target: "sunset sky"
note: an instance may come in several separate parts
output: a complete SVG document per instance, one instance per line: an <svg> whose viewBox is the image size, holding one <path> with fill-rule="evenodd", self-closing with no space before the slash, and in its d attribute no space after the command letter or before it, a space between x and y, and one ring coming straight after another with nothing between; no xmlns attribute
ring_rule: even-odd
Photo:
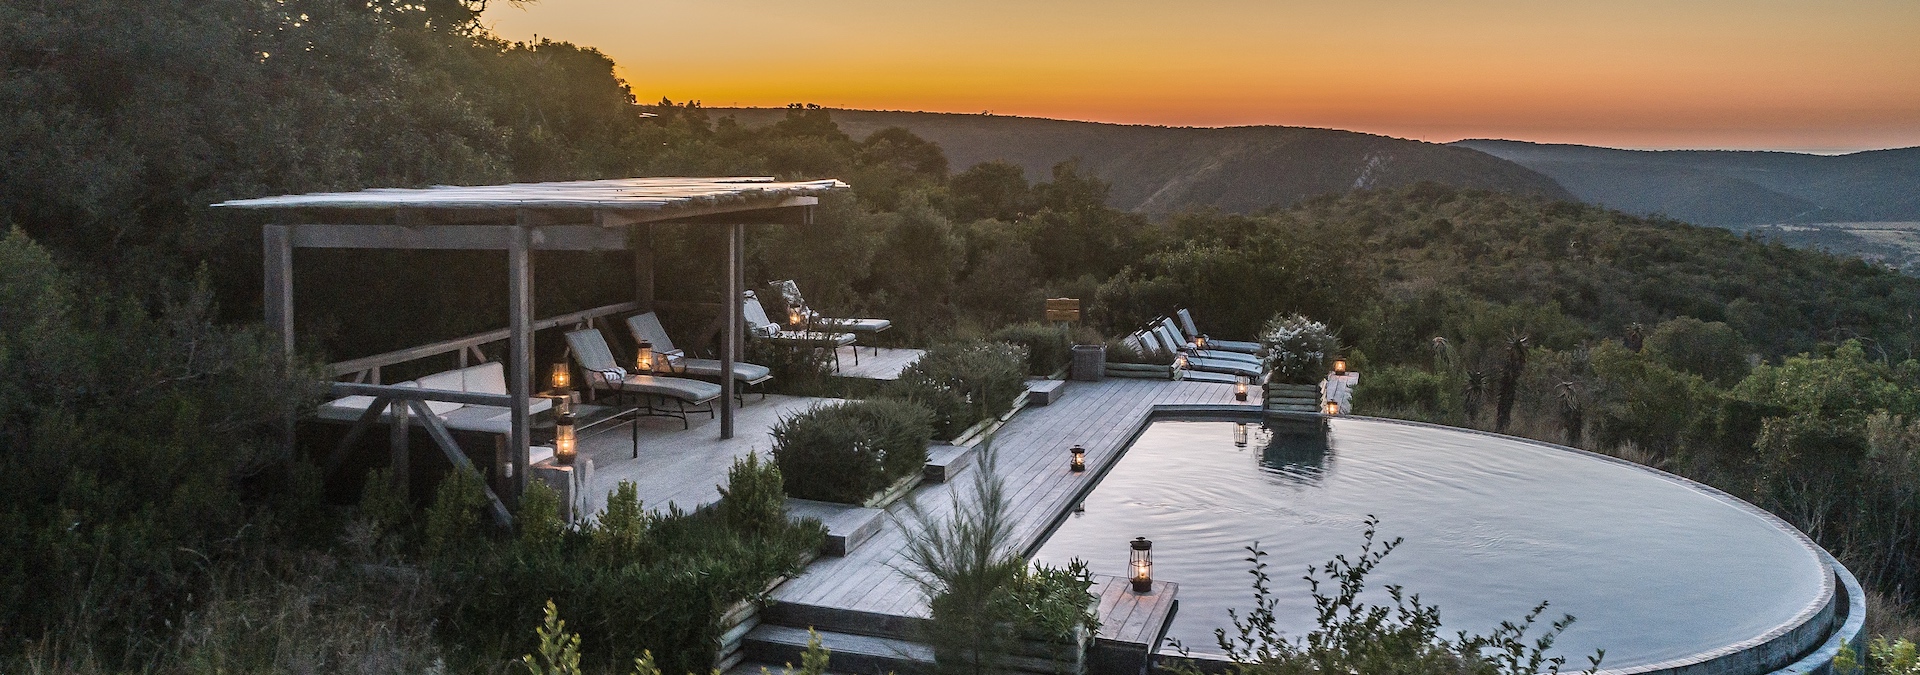
<svg viewBox="0 0 1920 675"><path fill-rule="evenodd" d="M1920 145L1920 1L1663 0L1430 2L1392 1L1189 0L1183 3L1112 0L930 2L919 0L542 0L519 7L497 0L484 18L504 38L522 40L537 36L597 47L610 55L641 99L701 100L707 106L776 106L802 101L834 107L1004 114L1124 123L1206 126L1271 124L1338 128L1434 141L1487 137L1642 148L1742 148L1830 152Z"/></svg>

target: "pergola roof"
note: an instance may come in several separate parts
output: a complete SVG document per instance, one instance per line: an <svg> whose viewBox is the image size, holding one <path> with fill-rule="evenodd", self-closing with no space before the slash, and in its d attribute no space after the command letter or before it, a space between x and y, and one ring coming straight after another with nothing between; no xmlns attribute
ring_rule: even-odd
<svg viewBox="0 0 1920 675"><path fill-rule="evenodd" d="M734 210L723 207L734 206L743 209L766 208L792 197L816 196L848 185L835 179L783 183L771 177L654 177L477 186L436 186L425 188L379 188L348 192L316 193L224 201L213 206L244 209L329 209L352 210L398 209L491 210L543 209L637 211L659 211L658 219L671 218L683 211Z"/></svg>

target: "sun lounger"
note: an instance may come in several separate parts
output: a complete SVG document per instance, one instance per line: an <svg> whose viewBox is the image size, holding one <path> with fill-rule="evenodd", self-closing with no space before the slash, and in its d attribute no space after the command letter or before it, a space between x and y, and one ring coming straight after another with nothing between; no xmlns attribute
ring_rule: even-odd
<svg viewBox="0 0 1920 675"><path fill-rule="evenodd" d="M1244 375L1257 380L1261 375L1261 369L1259 365L1236 360L1228 360L1206 357L1186 355L1186 369L1196 371L1222 373L1236 375ZM1179 349L1178 343L1170 343L1158 331L1148 330L1139 334L1144 342L1161 352L1184 355Z"/></svg>
<svg viewBox="0 0 1920 675"><path fill-rule="evenodd" d="M644 405L645 414L680 418L684 427L691 427L687 415L689 405L705 407L711 418L714 414L713 404L723 393L719 384L693 379L632 372L618 365L603 335L595 327L566 333L566 339L573 357L584 372L584 379L590 390L611 392L618 398L631 394L640 396ZM668 410L654 406L655 400L676 402L676 409Z"/></svg>
<svg viewBox="0 0 1920 675"><path fill-rule="evenodd" d="M776 291L784 306L790 325L823 331L852 333L857 336L861 334L876 334L891 327L891 320L870 318L835 318L823 317L810 307L793 280L769 282L770 288Z"/></svg>
<svg viewBox="0 0 1920 675"><path fill-rule="evenodd" d="M703 380L719 381L724 367L720 360L688 357L683 351L676 348L655 313L647 312L628 317L626 322L635 341L650 343L657 358L664 358L672 373L688 375ZM773 379L769 368L758 364L735 362L732 366L733 379L747 387L756 387ZM744 405L744 389L736 391L736 396ZM764 401L765 393L763 388L759 393Z"/></svg>
<svg viewBox="0 0 1920 675"><path fill-rule="evenodd" d="M471 367L438 373L392 386L503 395L508 393L502 363L488 362ZM428 408L450 429L487 433L506 434L511 432L511 410L500 406L470 405L440 401L424 401ZM374 400L373 396L354 395L333 400L321 405L320 418L339 420L356 420ZM552 400L542 397L530 398L530 412L537 415L552 406ZM388 413L383 411L380 418L385 419Z"/></svg>
<svg viewBox="0 0 1920 675"><path fill-rule="evenodd" d="M1223 351L1256 354L1262 350L1262 345L1256 342L1224 340L1208 336L1206 347ZM1202 334L1198 329L1188 309L1183 307L1176 310L1179 330L1183 333L1183 337L1189 341Z"/></svg>
<svg viewBox="0 0 1920 675"><path fill-rule="evenodd" d="M1191 343L1182 339L1170 318L1163 318L1149 327L1165 344L1176 346L1191 357L1208 358L1242 362L1257 366L1262 364L1260 357L1245 353L1197 348Z"/></svg>
<svg viewBox="0 0 1920 675"><path fill-rule="evenodd" d="M756 294L752 291L743 291L742 308L748 337L797 348L814 348L827 349L833 353L835 371L840 370L838 347L854 345L857 338L853 333L818 330L788 330L768 317ZM858 366L858 350L854 349L855 362Z"/></svg>

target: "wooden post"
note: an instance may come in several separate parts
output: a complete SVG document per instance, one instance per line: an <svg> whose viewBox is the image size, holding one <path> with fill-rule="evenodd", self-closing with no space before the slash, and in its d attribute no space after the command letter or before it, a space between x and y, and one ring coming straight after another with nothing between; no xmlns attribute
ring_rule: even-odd
<svg viewBox="0 0 1920 675"><path fill-rule="evenodd" d="M517 504L527 482L531 423L530 399L532 382L533 332L532 264L530 254L530 213L524 210L518 212L515 225L511 227L508 246L509 300L510 319L507 382L510 397L511 431L508 447L511 477L507 484L507 501Z"/></svg>
<svg viewBox="0 0 1920 675"><path fill-rule="evenodd" d="M652 246L653 234L653 223L633 226L631 235L632 241L634 299L640 306L640 312L654 312L655 290L654 258Z"/></svg>
<svg viewBox="0 0 1920 675"><path fill-rule="evenodd" d="M734 397L737 385L733 373L739 341L741 337L743 281L743 268L742 261L744 237L744 225L728 225L727 236L726 297L721 305L726 316L721 353L722 392L719 404L721 408L721 439L731 439L734 435Z"/></svg>
<svg viewBox="0 0 1920 675"><path fill-rule="evenodd" d="M293 357L294 339L293 310L292 227L288 225L271 224L263 226L263 265L264 291L263 295L264 319L267 327L279 336L284 358L290 363Z"/></svg>
<svg viewBox="0 0 1920 675"><path fill-rule="evenodd" d="M389 406L389 415L390 477L403 500L410 500L410 436L409 403L402 399L394 399ZM377 490L379 486L368 486Z"/></svg>

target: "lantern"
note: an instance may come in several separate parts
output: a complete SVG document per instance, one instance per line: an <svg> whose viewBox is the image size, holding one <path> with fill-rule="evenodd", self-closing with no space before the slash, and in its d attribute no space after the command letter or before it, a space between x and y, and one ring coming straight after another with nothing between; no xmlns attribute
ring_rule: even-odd
<svg viewBox="0 0 1920 675"><path fill-rule="evenodd" d="M1183 352L1175 354L1173 366L1176 370L1186 370L1188 367L1188 356Z"/></svg>
<svg viewBox="0 0 1920 675"><path fill-rule="evenodd" d="M1204 333L1195 337L1194 341L1196 348L1204 348L1208 338Z"/></svg>
<svg viewBox="0 0 1920 675"><path fill-rule="evenodd" d="M553 364L551 378L551 388L556 392L565 393L570 389L571 385L570 369L567 363L561 362Z"/></svg>
<svg viewBox="0 0 1920 675"><path fill-rule="evenodd" d="M1152 542L1143 537L1138 537L1130 543L1130 569L1129 576L1133 590L1137 593L1146 593L1151 591Z"/></svg>
<svg viewBox="0 0 1920 675"><path fill-rule="evenodd" d="M573 465L577 456L574 417L569 409L564 409L555 416L555 427L554 458L556 463L562 465Z"/></svg>
<svg viewBox="0 0 1920 675"><path fill-rule="evenodd" d="M1235 400L1241 402L1245 402L1248 398L1249 380L1248 376L1244 375L1236 375L1234 392Z"/></svg>
<svg viewBox="0 0 1920 675"><path fill-rule="evenodd" d="M638 351L635 362L637 371L651 373L654 369L654 353L651 343L646 341L640 341L638 347Z"/></svg>
<svg viewBox="0 0 1920 675"><path fill-rule="evenodd" d="M1347 361L1343 358L1339 358L1334 361L1334 374L1337 376L1344 376L1347 372Z"/></svg>
<svg viewBox="0 0 1920 675"><path fill-rule="evenodd" d="M1248 423L1236 423L1234 431L1234 446L1242 448L1247 447L1248 443Z"/></svg>
<svg viewBox="0 0 1920 675"><path fill-rule="evenodd" d="M805 315L799 308L789 308L788 313L789 325L795 328L799 328L805 324Z"/></svg>
<svg viewBox="0 0 1920 675"><path fill-rule="evenodd" d="M1087 452L1083 446L1076 444L1070 448L1071 459L1070 462L1070 470L1077 473L1085 471L1086 467L1085 459Z"/></svg>
<svg viewBox="0 0 1920 675"><path fill-rule="evenodd" d="M1325 414L1331 416L1336 416L1341 414L1340 404L1336 401L1327 401L1325 405Z"/></svg>

